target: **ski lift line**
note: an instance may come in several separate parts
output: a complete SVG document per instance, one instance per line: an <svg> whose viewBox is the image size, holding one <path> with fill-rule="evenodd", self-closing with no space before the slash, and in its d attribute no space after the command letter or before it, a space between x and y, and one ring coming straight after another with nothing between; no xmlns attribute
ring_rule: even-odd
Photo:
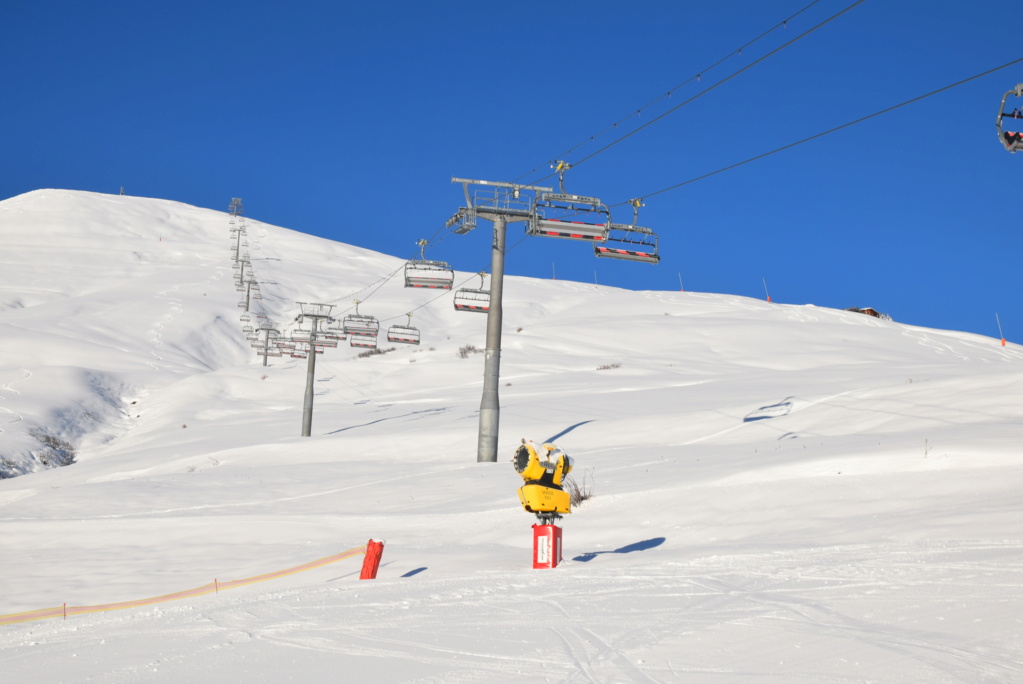
<svg viewBox="0 0 1023 684"><path fill-rule="evenodd" d="M693 81L699 81L701 77L734 56L741 55L743 50L751 46L780 28L787 27L787 23L802 14L822 0L813 0L811 3L746 43L667 91L597 133L557 156L557 158L564 158L595 139L624 123L633 117L638 116L645 110L666 97L670 98L675 91ZM539 167L519 177L516 181L520 180L538 171Z"/></svg>
<svg viewBox="0 0 1023 684"><path fill-rule="evenodd" d="M379 283L377 287L360 301L366 301L376 293L385 284L391 279L404 270L407 263L415 258L414 255L404 263L389 274L358 290L337 298L327 303L331 303L349 300L367 290L373 287ZM433 239L425 241L427 245L432 244L437 234L444 230L443 228L436 232ZM345 313L354 307L350 307L339 312L339 313ZM442 241L444 236L436 242Z"/></svg>
<svg viewBox="0 0 1023 684"><path fill-rule="evenodd" d="M827 130L797 141L716 170L664 188L642 195L645 198L651 197L671 191L696 182L795 147L802 144L825 136L920 101L991 74L998 71L1023 62L1023 58L1019 58L935 90ZM612 208L628 204L628 200L608 206Z"/></svg>
<svg viewBox="0 0 1023 684"><path fill-rule="evenodd" d="M442 298L453 294L473 278L478 277L479 271L460 282L453 285L452 289L442 291L436 296L430 299L409 311L408 313L380 319L381 324L382 323L401 318L403 316L413 313L430 305L434 302ZM522 239L516 245L521 243Z"/></svg>
<svg viewBox="0 0 1023 684"><path fill-rule="evenodd" d="M572 166L576 166L589 160L673 113L684 106L692 102L752 68L831 22L863 3L866 0L857 0L849 6L807 30L757 59L749 64L679 104L656 117L576 162Z"/></svg>

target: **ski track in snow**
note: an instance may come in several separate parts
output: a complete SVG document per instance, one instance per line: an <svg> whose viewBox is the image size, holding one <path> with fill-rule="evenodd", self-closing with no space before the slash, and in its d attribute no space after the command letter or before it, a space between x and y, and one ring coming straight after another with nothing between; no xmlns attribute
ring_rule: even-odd
<svg viewBox="0 0 1023 684"><path fill-rule="evenodd" d="M27 369L21 369L25 375L18 379L10 381L4 384L2 388L6 391L16 395L22 394L12 386L16 383L19 383L32 377L32 373ZM16 417L3 423L10 424L20 422L24 420L23 415L0 404L0 409ZM0 395L0 402L5 398ZM0 433L5 431L0 426Z"/></svg>

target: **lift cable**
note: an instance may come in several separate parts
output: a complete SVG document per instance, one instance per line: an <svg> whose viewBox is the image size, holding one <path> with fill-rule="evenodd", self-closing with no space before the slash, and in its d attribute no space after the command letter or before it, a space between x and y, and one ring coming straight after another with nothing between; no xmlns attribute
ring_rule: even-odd
<svg viewBox="0 0 1023 684"><path fill-rule="evenodd" d="M486 272L486 268L483 268L453 286L452 289L444 291L409 311L408 313L413 313L430 305L443 297L454 294L459 289L482 273ZM530 237L524 234L518 241L511 246L505 248L505 254L511 252ZM380 321L382 323L400 318L407 314L400 315L391 317Z"/></svg>
<svg viewBox="0 0 1023 684"><path fill-rule="evenodd" d="M820 2L822 0L813 0L812 2L743 45L732 51L709 66L691 76L674 87L616 121L610 125L567 150L555 158L562 159L568 156L590 142L612 130L617 128L633 117L639 116L647 109L665 98L671 98L675 91L693 81L700 81L701 77L734 56L741 56L743 51L780 28L786 28L788 23ZM538 172L538 167L519 177L514 182Z"/></svg>
<svg viewBox="0 0 1023 684"><path fill-rule="evenodd" d="M658 195L736 168L752 162L775 154L863 122L925 99L1014 65L1023 62L1023 57L999 66L903 102L797 141L716 170L699 176L641 196L646 198ZM624 201L608 207L616 207L626 205L629 201Z"/></svg>
<svg viewBox="0 0 1023 684"><path fill-rule="evenodd" d="M656 117L650 121L622 136L573 164L575 166L592 158L630 137L634 134L646 128L721 85L741 74L796 42L836 19L865 1L866 0L857 0L844 9L827 19L814 26L735 72L713 85ZM375 282L357 291L353 295L369 289L378 283L380 284L361 301L365 301L379 290L382 286L404 268L399 266L395 271ZM450 293L446 291L411 310L413 312L428 305L441 297L445 296ZM814 1L792 16L797 16L816 4L819 0ZM752 41L746 45L750 45L777 28L776 26ZM555 175L554 173L529 184L535 184ZM440 229L433 235L434 239L444 229ZM711 68L728 58L727 56L711 67ZM397 316L385 320L391 320L401 317ZM787 19L779 25L786 25ZM344 298L339 298L333 301L339 301ZM735 52L741 52L741 47ZM695 77L699 79L699 74Z"/></svg>
<svg viewBox="0 0 1023 684"><path fill-rule="evenodd" d="M749 64L672 108L583 158L571 164L573 167L589 160L657 122L734 78L833 21L865 1L866 0L857 0L844 9L764 55ZM542 182L556 175L556 172L529 183L534 184Z"/></svg>

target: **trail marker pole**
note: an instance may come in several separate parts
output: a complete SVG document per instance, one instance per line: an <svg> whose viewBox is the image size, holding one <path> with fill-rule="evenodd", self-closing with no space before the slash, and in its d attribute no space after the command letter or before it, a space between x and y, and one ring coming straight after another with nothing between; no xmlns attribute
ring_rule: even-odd
<svg viewBox="0 0 1023 684"><path fill-rule="evenodd" d="M1001 346L1006 346L1006 341L1000 322L997 311L995 315L999 331L999 335L1001 339Z"/></svg>
<svg viewBox="0 0 1023 684"><path fill-rule="evenodd" d="M768 289L766 282L766 278L762 278L767 298L767 302L769 303L772 301Z"/></svg>

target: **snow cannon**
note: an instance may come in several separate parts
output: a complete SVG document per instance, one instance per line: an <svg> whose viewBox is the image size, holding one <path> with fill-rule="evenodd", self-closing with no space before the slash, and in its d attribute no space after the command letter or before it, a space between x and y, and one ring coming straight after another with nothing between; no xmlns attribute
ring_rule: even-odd
<svg viewBox="0 0 1023 684"><path fill-rule="evenodd" d="M517 491L524 510L534 513L544 522L559 518L562 513L571 513L571 500L570 493L564 490L562 485L564 477L571 472L574 460L553 443L540 445L523 439L513 458L513 466L526 483Z"/></svg>

